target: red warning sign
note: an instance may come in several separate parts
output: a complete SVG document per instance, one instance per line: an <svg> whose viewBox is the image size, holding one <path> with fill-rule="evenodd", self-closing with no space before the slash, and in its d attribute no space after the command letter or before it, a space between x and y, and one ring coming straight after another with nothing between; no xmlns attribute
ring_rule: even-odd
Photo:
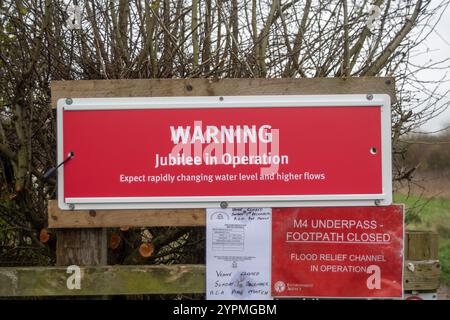
<svg viewBox="0 0 450 320"><path fill-rule="evenodd" d="M277 297L383 298L403 298L403 259L404 219L403 206L398 205L391 206L367 207L278 208L273 210L272 221L272 296Z"/></svg>
<svg viewBox="0 0 450 320"><path fill-rule="evenodd" d="M386 95L376 95L370 100L364 95L289 96L208 97L86 98L62 99L58 101L58 163L71 159L58 168L58 190L59 208L66 210L79 209L216 208L223 202L228 202L231 207L262 207L331 205L343 206L356 202L363 205L373 205L376 199L383 205L391 204L391 173L390 98Z"/></svg>

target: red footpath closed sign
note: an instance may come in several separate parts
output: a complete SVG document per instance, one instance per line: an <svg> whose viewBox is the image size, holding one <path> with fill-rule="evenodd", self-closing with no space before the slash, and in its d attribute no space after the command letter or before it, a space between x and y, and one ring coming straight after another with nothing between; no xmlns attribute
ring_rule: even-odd
<svg viewBox="0 0 450 320"><path fill-rule="evenodd" d="M399 205L372 207L287 208L273 209L272 220L272 296L277 297L381 298L403 298L403 263L404 219L403 206Z"/></svg>
<svg viewBox="0 0 450 320"><path fill-rule="evenodd" d="M74 155L58 169L59 206L63 209L178 208L194 208L219 207L221 202L227 202L229 207L272 207L328 205L373 205L377 202L386 205L391 203L391 170L390 101L388 95L324 95L316 96L181 97L165 98L101 98L59 99L58 104L58 163L62 163L70 153Z"/></svg>

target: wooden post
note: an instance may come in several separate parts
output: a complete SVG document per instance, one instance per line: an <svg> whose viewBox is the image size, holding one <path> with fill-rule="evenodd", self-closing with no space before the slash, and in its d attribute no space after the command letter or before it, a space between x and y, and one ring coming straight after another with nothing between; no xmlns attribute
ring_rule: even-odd
<svg viewBox="0 0 450 320"><path fill-rule="evenodd" d="M92 266L107 265L107 243L106 228L93 228L91 229L59 229L57 232L56 259L56 265L61 266L75 265L82 266Z"/></svg>
<svg viewBox="0 0 450 320"><path fill-rule="evenodd" d="M107 266L107 235L106 228L92 228L90 229L58 229L57 233L56 252L56 266L62 266L76 265L79 266ZM107 299L107 296L97 296L97 299Z"/></svg>
<svg viewBox="0 0 450 320"><path fill-rule="evenodd" d="M405 255L406 259L415 261L422 260L439 260L438 253L438 234L435 232L419 230L408 230L405 237Z"/></svg>

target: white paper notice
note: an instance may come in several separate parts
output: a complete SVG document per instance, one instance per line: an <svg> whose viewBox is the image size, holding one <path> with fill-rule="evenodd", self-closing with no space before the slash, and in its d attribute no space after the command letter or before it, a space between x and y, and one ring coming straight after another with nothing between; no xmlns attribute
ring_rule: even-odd
<svg viewBox="0 0 450 320"><path fill-rule="evenodd" d="M207 209L207 250L206 257L207 279L207 299L221 299L254 300L271 299L270 290L271 246L271 208L230 208L228 209Z"/></svg>

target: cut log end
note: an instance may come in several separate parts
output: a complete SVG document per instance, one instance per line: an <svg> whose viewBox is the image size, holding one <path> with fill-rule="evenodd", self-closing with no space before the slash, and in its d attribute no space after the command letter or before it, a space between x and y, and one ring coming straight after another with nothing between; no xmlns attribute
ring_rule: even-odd
<svg viewBox="0 0 450 320"><path fill-rule="evenodd" d="M40 242L45 243L47 243L50 239L50 234L47 229L43 228L40 232L39 237Z"/></svg>
<svg viewBox="0 0 450 320"><path fill-rule="evenodd" d="M152 256L154 251L154 247L153 244L149 243L142 243L139 249L139 252L142 257L147 258L151 257Z"/></svg>

